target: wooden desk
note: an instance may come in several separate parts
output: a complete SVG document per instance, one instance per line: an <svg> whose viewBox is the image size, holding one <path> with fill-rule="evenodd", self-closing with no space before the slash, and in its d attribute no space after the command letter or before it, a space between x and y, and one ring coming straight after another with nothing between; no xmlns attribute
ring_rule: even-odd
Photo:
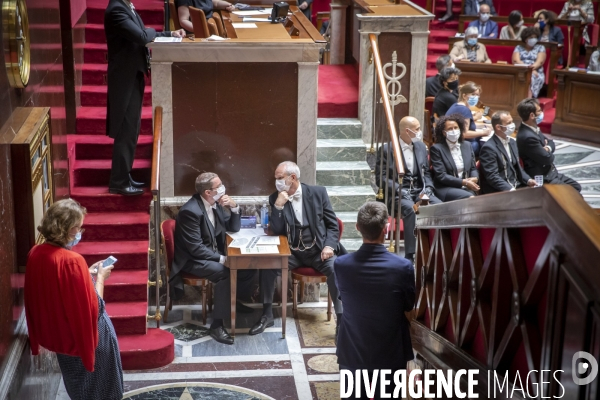
<svg viewBox="0 0 600 400"><path fill-rule="evenodd" d="M494 64L463 62L457 62L456 65L462 72L460 76L461 84L471 80L482 86L480 101L494 111L503 110L509 111L517 125L521 122L516 109L519 102L527 97L531 81L532 69L526 66L515 66L511 64Z"/></svg>
<svg viewBox="0 0 600 400"><path fill-rule="evenodd" d="M555 70L558 79L556 109L556 116L552 128L552 134L589 142L600 143L600 101L598 101L598 95L600 92L600 75L584 73L572 72L565 70Z"/></svg>
<svg viewBox="0 0 600 400"><path fill-rule="evenodd" d="M238 270L252 269L281 269L282 285L282 335L285 339L287 300L288 268L288 259L291 254L287 238L287 236L280 236L279 254L242 254L239 248L228 248L226 265L230 270L231 294L231 336L235 337L236 311L237 273ZM227 246L232 242L232 238L227 235Z"/></svg>

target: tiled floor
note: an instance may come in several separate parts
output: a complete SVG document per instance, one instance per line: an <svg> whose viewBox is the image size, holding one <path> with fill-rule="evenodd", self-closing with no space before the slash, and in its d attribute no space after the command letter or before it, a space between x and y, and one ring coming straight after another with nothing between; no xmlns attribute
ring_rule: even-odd
<svg viewBox="0 0 600 400"><path fill-rule="evenodd" d="M578 181L582 187L582 194L589 205L594 208L600 208L600 147L559 140L555 140L556 149L555 154L555 164L560 172Z"/></svg>

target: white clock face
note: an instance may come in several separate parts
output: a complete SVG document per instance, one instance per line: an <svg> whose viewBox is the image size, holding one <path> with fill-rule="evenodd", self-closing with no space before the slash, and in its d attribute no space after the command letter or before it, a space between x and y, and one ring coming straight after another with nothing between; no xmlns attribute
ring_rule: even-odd
<svg viewBox="0 0 600 400"><path fill-rule="evenodd" d="M24 88L28 83L30 71L30 47L27 12L25 0L3 0L2 6L3 32L5 55L5 62L10 85L17 88Z"/></svg>

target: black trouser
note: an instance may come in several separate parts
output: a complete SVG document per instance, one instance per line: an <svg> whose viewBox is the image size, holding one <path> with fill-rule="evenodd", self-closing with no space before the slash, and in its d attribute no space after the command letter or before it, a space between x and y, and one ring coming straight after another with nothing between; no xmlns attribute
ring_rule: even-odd
<svg viewBox="0 0 600 400"><path fill-rule="evenodd" d="M207 279L214 284L214 298L213 319L226 319L230 317L231 310L230 293L230 270L223 264L213 261L205 261L204 264L188 263L184 266L181 272L187 272L201 278ZM242 297L248 297L252 289L253 280L256 270L239 270L237 276L237 296ZM171 279L171 283L174 290L180 292L176 294L182 295L183 285L181 274L178 274Z"/></svg>
<svg viewBox="0 0 600 400"><path fill-rule="evenodd" d="M419 200L420 190L409 192L406 190L402 190L403 195L400 202L400 209L404 226L404 241L405 255L416 253L416 238L415 233L416 219L416 215L412 206ZM438 204L442 202L433 194L429 196L429 204Z"/></svg>
<svg viewBox="0 0 600 400"><path fill-rule="evenodd" d="M111 173L109 185L110 188L123 188L130 185L129 176L132 169L136 147L141 125L141 116L145 83L143 73L138 72L135 79L135 83L133 87L123 121L119 130L114 140Z"/></svg>
<svg viewBox="0 0 600 400"><path fill-rule="evenodd" d="M291 255L288 260L289 271L302 266L311 267L325 275L327 278L327 283L336 314L342 313L342 304L339 298L338 290L335 281L333 266L336 255L324 261L321 260L321 250L315 245L310 249L302 252L294 250L291 251ZM275 287L275 280L277 276L281 274L281 271L276 269L266 269L261 271L260 282L261 296L263 304L272 304ZM283 296L288 295L283 292Z"/></svg>

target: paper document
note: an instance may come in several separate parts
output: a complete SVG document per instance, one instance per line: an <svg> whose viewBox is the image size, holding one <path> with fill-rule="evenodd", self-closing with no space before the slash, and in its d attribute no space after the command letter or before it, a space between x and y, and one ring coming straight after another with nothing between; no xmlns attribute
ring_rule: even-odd
<svg viewBox="0 0 600 400"><path fill-rule="evenodd" d="M182 40L182 38L181 37L177 38L178 37L156 37L154 41L155 42L181 42Z"/></svg>
<svg viewBox="0 0 600 400"><path fill-rule="evenodd" d="M247 16L264 15L265 13L261 10L253 10L249 11L234 11L231 13L240 16Z"/></svg>
<svg viewBox="0 0 600 400"><path fill-rule="evenodd" d="M277 254L279 253L278 248L277 246L271 245L265 245L263 246L257 246L250 248L244 247L240 248L242 254Z"/></svg>
<svg viewBox="0 0 600 400"><path fill-rule="evenodd" d="M229 247L234 248L239 248L246 247L250 242L251 238L247 238L241 237L243 238L240 238L233 240L229 246Z"/></svg>
<svg viewBox="0 0 600 400"><path fill-rule="evenodd" d="M248 17L244 17L243 20L244 23L253 22L266 22L270 23L270 20L267 18L260 18Z"/></svg>
<svg viewBox="0 0 600 400"><path fill-rule="evenodd" d="M259 236L267 236L264 232L263 228L257 227L259 228L249 229L242 229L238 232L227 232L227 233L232 239L245 238L251 238Z"/></svg>
<svg viewBox="0 0 600 400"><path fill-rule="evenodd" d="M211 41L222 41L229 40L228 38L224 38L216 35L211 35L210 37L206 38L206 40Z"/></svg>
<svg viewBox="0 0 600 400"><path fill-rule="evenodd" d="M277 245L277 247L280 243L280 239L279 236L260 236L257 245Z"/></svg>
<svg viewBox="0 0 600 400"><path fill-rule="evenodd" d="M241 23L232 23L232 26L236 29L253 28L257 28L257 25L254 23L243 22Z"/></svg>

